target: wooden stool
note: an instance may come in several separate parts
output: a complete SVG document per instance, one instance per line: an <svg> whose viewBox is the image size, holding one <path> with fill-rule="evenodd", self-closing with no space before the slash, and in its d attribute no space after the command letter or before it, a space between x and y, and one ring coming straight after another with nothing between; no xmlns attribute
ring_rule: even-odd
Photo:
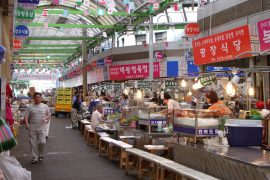
<svg viewBox="0 0 270 180"><path fill-rule="evenodd" d="M84 131L83 135L86 142L87 142L88 138L88 130L92 130L92 129L91 125L85 125Z"/></svg>
<svg viewBox="0 0 270 180"><path fill-rule="evenodd" d="M107 154L109 157L109 142L108 142L104 139L103 138L99 138L99 156L101 156L104 152L105 156Z"/></svg>
<svg viewBox="0 0 270 180"><path fill-rule="evenodd" d="M87 133L87 145L93 145L94 147L95 141L95 135L96 133L91 129L92 130L88 130Z"/></svg>
<svg viewBox="0 0 270 180"><path fill-rule="evenodd" d="M84 133L84 129L85 125L90 125L90 122L87 120L81 120L80 130L82 134Z"/></svg>

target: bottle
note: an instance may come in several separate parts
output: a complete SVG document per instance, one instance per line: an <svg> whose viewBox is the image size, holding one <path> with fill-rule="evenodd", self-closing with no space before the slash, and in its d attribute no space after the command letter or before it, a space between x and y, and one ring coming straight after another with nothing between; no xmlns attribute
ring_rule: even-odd
<svg viewBox="0 0 270 180"><path fill-rule="evenodd" d="M245 117L245 119L250 119L250 115L249 111L247 111Z"/></svg>
<svg viewBox="0 0 270 180"><path fill-rule="evenodd" d="M173 126L171 122L169 126L169 131L170 133L173 132Z"/></svg>
<svg viewBox="0 0 270 180"><path fill-rule="evenodd" d="M244 110L240 110L239 113L239 119L245 119L245 111Z"/></svg>
<svg viewBox="0 0 270 180"><path fill-rule="evenodd" d="M158 127L158 132L161 132L162 130L162 121L158 121L158 125L157 123Z"/></svg>

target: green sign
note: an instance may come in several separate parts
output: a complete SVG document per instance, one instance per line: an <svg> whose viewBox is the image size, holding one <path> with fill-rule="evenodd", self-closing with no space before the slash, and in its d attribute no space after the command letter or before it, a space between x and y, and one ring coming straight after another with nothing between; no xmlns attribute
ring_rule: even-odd
<svg viewBox="0 0 270 180"><path fill-rule="evenodd" d="M148 81L138 81L138 88L150 88L151 87L151 83Z"/></svg>
<svg viewBox="0 0 270 180"><path fill-rule="evenodd" d="M134 87L134 82L125 82L125 87Z"/></svg>
<svg viewBox="0 0 270 180"><path fill-rule="evenodd" d="M22 8L17 8L16 17L17 19L22 20L33 20L35 18L35 14L34 10L26 10Z"/></svg>
<svg viewBox="0 0 270 180"><path fill-rule="evenodd" d="M216 82L216 77L215 73L208 73L200 75L200 77L199 77L201 85L204 86L211 85L211 84Z"/></svg>
<svg viewBox="0 0 270 180"><path fill-rule="evenodd" d="M165 87L173 87L177 86L177 82L173 81L165 81Z"/></svg>
<svg viewBox="0 0 270 180"><path fill-rule="evenodd" d="M106 84L105 87L106 85L106 89L109 89L107 90L112 89L112 84Z"/></svg>
<svg viewBox="0 0 270 180"><path fill-rule="evenodd" d="M121 89L121 83L114 83L113 85L114 89Z"/></svg>

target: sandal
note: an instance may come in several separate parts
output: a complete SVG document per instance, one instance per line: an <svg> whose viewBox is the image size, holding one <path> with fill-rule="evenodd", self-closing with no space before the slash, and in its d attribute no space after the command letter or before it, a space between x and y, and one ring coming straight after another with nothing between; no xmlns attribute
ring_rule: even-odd
<svg viewBox="0 0 270 180"><path fill-rule="evenodd" d="M33 159L31 162L31 164L35 164L39 161L37 161Z"/></svg>
<svg viewBox="0 0 270 180"><path fill-rule="evenodd" d="M43 161L43 157L39 157L38 160L40 163Z"/></svg>

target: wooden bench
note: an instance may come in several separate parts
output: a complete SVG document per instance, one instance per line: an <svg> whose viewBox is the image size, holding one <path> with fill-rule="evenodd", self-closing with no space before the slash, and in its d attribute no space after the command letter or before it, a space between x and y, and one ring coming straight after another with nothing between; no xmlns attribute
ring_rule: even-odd
<svg viewBox="0 0 270 180"><path fill-rule="evenodd" d="M84 129L83 136L85 140L86 141L87 141L88 131L88 130L92 130L92 129L91 125L85 125Z"/></svg>
<svg viewBox="0 0 270 180"><path fill-rule="evenodd" d="M163 151L167 153L168 153L169 148L163 145L144 145L144 148L149 152L153 154L154 154L158 151Z"/></svg>
<svg viewBox="0 0 270 180"><path fill-rule="evenodd" d="M127 143L128 143L129 138L130 139L134 140L135 139L139 139L142 137L138 136L119 136L119 139L124 142Z"/></svg>
<svg viewBox="0 0 270 180"><path fill-rule="evenodd" d="M129 164L130 155L137 157L138 161L138 179L141 179L143 176L144 170L149 170L150 167L150 173L147 175L150 175L153 179L160 180L164 180L165 176L165 170L174 173L177 180L184 179L190 179L211 180L215 180L216 178L192 169L165 158L155 155L139 149L133 148L128 148L130 149L126 149L127 155L127 160L126 165L125 172L127 175L130 168L130 162ZM144 163L147 162L149 163Z"/></svg>
<svg viewBox="0 0 270 180"><path fill-rule="evenodd" d="M117 141L109 137L105 136L102 137L100 137L99 140L99 155L100 157L103 153L108 156L109 160L110 158L110 143L114 141Z"/></svg>
<svg viewBox="0 0 270 180"><path fill-rule="evenodd" d="M94 130L92 129L91 125L85 125L84 132L84 137L87 144L88 145L94 145L95 135L96 134Z"/></svg>
<svg viewBox="0 0 270 180"><path fill-rule="evenodd" d="M111 143L116 146L110 146L110 148L111 148L109 152L110 152L110 158L108 159L112 160L114 156L115 156L119 157L118 156L117 150L115 154L114 147L119 148L120 148L120 168L123 169L123 168L126 164L126 159L127 155L126 153L126 149L131 148L133 148L133 146L124 142L120 141L113 141L115 142L111 142Z"/></svg>
<svg viewBox="0 0 270 180"><path fill-rule="evenodd" d="M84 133L84 129L85 125L90 125L91 124L88 120L84 119L85 120L81 120L80 125L80 130L82 134Z"/></svg>
<svg viewBox="0 0 270 180"><path fill-rule="evenodd" d="M112 161L114 157L119 158L120 158L120 167L123 167L125 164L125 158L126 158L125 154L125 149L130 148L134 147L133 146L121 141L118 141L109 137L101 137L99 140L99 155L105 154L107 155L109 160ZM120 148L120 152L119 150Z"/></svg>
<svg viewBox="0 0 270 180"><path fill-rule="evenodd" d="M99 133L95 132L94 143L94 147L99 148L99 139L102 137L109 137L109 135L107 133L103 132L97 132Z"/></svg>

